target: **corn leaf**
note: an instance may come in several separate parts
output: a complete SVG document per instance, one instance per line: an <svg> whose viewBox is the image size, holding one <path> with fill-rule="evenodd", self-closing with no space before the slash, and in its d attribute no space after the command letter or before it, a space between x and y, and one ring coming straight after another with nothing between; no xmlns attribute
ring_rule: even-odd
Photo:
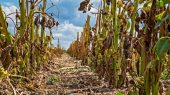
<svg viewBox="0 0 170 95"><path fill-rule="evenodd" d="M165 15L165 11L161 12L160 14L156 15L156 20L160 20L163 19L164 15Z"/></svg>
<svg viewBox="0 0 170 95"><path fill-rule="evenodd" d="M160 0L164 2L164 4L170 4L170 0Z"/></svg>
<svg viewBox="0 0 170 95"><path fill-rule="evenodd" d="M121 92L119 92L115 95L126 95Z"/></svg>
<svg viewBox="0 0 170 95"><path fill-rule="evenodd" d="M6 25L6 21L2 8L1 4L0 6L0 24L3 28L2 33L3 34L7 37L8 44L11 44L12 43L12 39L10 35L11 35L8 30L7 23Z"/></svg>
<svg viewBox="0 0 170 95"><path fill-rule="evenodd" d="M160 38L156 44L155 47L155 52L159 60L170 48L170 37L162 37L164 38Z"/></svg>
<svg viewBox="0 0 170 95"><path fill-rule="evenodd" d="M170 18L170 16L168 14L166 17L161 19L162 20L158 20L154 28L155 30L157 28L162 24L168 19Z"/></svg>

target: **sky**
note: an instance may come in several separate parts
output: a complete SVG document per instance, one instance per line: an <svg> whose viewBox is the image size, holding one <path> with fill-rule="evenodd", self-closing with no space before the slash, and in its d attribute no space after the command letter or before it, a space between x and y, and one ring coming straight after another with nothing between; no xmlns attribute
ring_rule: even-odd
<svg viewBox="0 0 170 95"><path fill-rule="evenodd" d="M58 41L57 42L58 38L60 39L60 43L63 48L67 49L73 40L75 40L77 36L77 32L82 32L83 28L84 25L86 20L86 16L89 15L91 16L91 25L92 27L95 23L95 20L96 16L89 13L83 14L82 12L78 11L79 5L83 0L51 0L47 0L47 8L51 6L51 1L56 5L56 6L47 11L49 13L54 13L55 15L54 17L57 22L58 20L60 24L58 27L54 27L52 30L53 36L54 37L53 42L54 46L56 46ZM16 11L16 9L19 9L18 4L18 0L0 0L0 5L1 3L2 7L6 14L8 14ZM12 21L8 19L9 29L12 32L10 33L14 33L14 25ZM91 0L91 1L96 8L98 8L100 5L100 0ZM13 19L15 19L15 15L13 15L9 16ZM96 9L92 9L93 12L97 11Z"/></svg>

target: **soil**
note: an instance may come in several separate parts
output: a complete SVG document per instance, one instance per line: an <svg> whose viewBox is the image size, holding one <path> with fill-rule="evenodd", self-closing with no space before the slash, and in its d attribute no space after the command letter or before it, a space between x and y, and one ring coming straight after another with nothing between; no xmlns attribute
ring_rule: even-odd
<svg viewBox="0 0 170 95"><path fill-rule="evenodd" d="M15 95L13 94L15 91L16 95L116 95L117 92L121 91L126 92L127 89L113 89L109 88L108 83L103 80L104 79L99 79L97 75L92 71L90 67L81 65L81 60L76 60L68 55L69 54L64 54L60 57L62 58L55 58L48 64L43 67L34 75L29 78L31 82L23 83L22 82L20 83L18 78L18 82L10 80L10 82L5 80L1 79L0 86L0 95Z"/></svg>

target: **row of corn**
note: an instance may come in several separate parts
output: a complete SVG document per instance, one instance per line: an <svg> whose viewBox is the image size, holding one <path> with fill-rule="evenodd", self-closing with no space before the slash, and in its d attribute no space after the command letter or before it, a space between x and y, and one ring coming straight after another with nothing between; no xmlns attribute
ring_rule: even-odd
<svg viewBox="0 0 170 95"><path fill-rule="evenodd" d="M5 14L5 13L2 8L2 5L0 5L0 62L2 70L8 71L8 73L20 75L24 76L28 76L32 74L36 70L40 68L43 64L48 63L49 59L51 59L51 51L56 49L52 46L52 34L51 29L57 24L52 16L46 13L46 6L47 0L18 0L19 4L19 10L16 10L16 12L9 14ZM9 31L7 20L10 19L10 15L15 15L15 19L11 19L14 23L15 30L15 34L10 34L14 31ZM45 31L50 31L49 35L47 35Z"/></svg>
<svg viewBox="0 0 170 95"><path fill-rule="evenodd" d="M111 87L117 88L124 87L128 87L129 91L129 95L161 95L165 92L161 77L164 72L169 72L170 60L169 48L170 50L170 40L169 36L170 30L170 5L169 7L170 2L165 0L101 0L102 4L102 8L98 8L98 12L94 13L97 17L95 26L91 28L90 25L90 16L87 16L87 20L83 30L80 37L78 36L76 41L71 44L68 50L69 54L79 59L83 60L83 64L91 66L98 74L100 78L103 78L108 81ZM94 8L93 4L90 4L90 0L84 0L80 5L79 11L83 11L84 13L90 10L90 6ZM170 94L166 88L166 90L168 95Z"/></svg>

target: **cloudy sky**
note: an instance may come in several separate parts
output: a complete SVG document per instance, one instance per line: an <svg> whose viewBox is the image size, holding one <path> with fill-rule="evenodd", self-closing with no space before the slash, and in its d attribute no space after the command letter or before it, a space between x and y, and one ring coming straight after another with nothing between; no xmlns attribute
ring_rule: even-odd
<svg viewBox="0 0 170 95"><path fill-rule="evenodd" d="M48 7L51 6L51 1L52 1L56 6L47 11L49 12L47 13L53 13L56 15L54 16L57 21L59 21L60 25L57 27L53 28L53 30L52 30L54 38L53 43L55 45L57 44L57 40L59 37L61 42L60 42L62 47L67 48L74 39L76 39L77 32L81 32L85 22L86 18L87 15L91 15L91 25L94 25L95 21L95 15L92 15L88 13L87 14L83 14L83 13L78 11L79 3L84 0L81 0L47 0L48 4L47 5ZM18 4L18 0L0 0L0 4L2 5L3 9L4 10L6 14L8 14L15 11L17 10L15 9L19 9ZM96 8L100 6L100 0L91 0L91 1L94 5ZM13 34L13 29L14 29L12 21L8 20L9 25L9 29ZM15 18L14 14L13 16L11 15L12 18ZM97 10L93 9L91 10L95 11Z"/></svg>

